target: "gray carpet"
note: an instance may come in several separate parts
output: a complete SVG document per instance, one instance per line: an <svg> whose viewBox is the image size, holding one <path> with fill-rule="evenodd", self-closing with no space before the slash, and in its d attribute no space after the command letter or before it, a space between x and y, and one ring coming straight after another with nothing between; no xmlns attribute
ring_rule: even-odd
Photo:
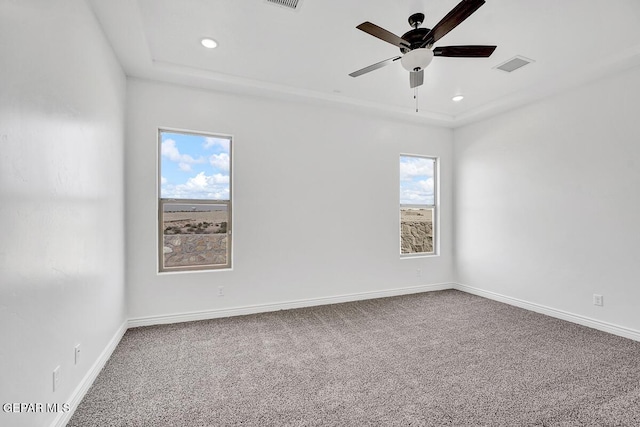
<svg viewBox="0 0 640 427"><path fill-rule="evenodd" d="M69 426L444 426L640 426L640 343L454 290L238 317L132 329L128 331L71 419Z"/></svg>

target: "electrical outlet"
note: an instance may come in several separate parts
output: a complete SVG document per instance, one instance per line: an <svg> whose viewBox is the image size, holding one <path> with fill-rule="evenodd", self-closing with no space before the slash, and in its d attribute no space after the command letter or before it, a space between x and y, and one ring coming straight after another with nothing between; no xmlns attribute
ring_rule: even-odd
<svg viewBox="0 0 640 427"><path fill-rule="evenodd" d="M598 294L593 294L593 304L596 306L603 306L603 296Z"/></svg>
<svg viewBox="0 0 640 427"><path fill-rule="evenodd" d="M417 269L416 272L416 277L422 277L422 271L421 269Z"/></svg>
<svg viewBox="0 0 640 427"><path fill-rule="evenodd" d="M53 374L53 392L55 392L58 387L59 383L60 375L60 366L58 366L54 369Z"/></svg>
<svg viewBox="0 0 640 427"><path fill-rule="evenodd" d="M81 352L80 348L80 344L79 344L77 345L76 345L74 350L75 356L75 365L78 365L80 361L80 356Z"/></svg>
<svg viewBox="0 0 640 427"><path fill-rule="evenodd" d="M224 296L224 286L219 286L218 289L218 296Z"/></svg>

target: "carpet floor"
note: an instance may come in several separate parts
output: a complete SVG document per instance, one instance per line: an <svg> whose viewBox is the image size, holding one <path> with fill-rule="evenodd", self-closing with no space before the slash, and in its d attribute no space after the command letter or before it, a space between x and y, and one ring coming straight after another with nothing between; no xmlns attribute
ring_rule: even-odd
<svg viewBox="0 0 640 427"><path fill-rule="evenodd" d="M70 420L68 426L447 426L640 426L640 343L459 291L443 291L212 320L129 329Z"/></svg>

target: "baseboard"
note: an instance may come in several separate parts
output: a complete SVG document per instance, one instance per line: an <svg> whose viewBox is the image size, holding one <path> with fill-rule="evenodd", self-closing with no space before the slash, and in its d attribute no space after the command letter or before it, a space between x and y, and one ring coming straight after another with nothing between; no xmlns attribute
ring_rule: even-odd
<svg viewBox="0 0 640 427"><path fill-rule="evenodd" d="M637 341L640 341L640 331L609 323L557 309L497 293L462 284L456 283L451 287L458 290L515 306L539 313L571 322Z"/></svg>
<svg viewBox="0 0 640 427"><path fill-rule="evenodd" d="M76 409L110 357L118 344L124 335L128 328L126 320L119 328L87 373L72 393L68 401L71 410L65 413L61 412L52 423L50 427L64 427L68 423Z"/></svg>
<svg viewBox="0 0 640 427"><path fill-rule="evenodd" d="M122 324L89 370L72 393L68 401L71 411L64 413L59 413L52 423L50 427L63 427L68 423L79 404L109 359L128 328L144 326L202 320L291 309L387 297L432 291L452 289L455 284L449 283L436 284L415 286L376 291L348 294L336 296L298 300L269 304L263 304L238 307L227 309L210 310L130 319Z"/></svg>
<svg viewBox="0 0 640 427"><path fill-rule="evenodd" d="M128 328L136 327L193 321L260 313L331 304L387 297L441 290L454 288L452 283L440 283L436 284L414 286L384 290L347 294L335 296L295 300L276 303L262 304L236 307L224 309L217 309L167 315L151 316L129 319Z"/></svg>
<svg viewBox="0 0 640 427"><path fill-rule="evenodd" d="M68 413L60 413L52 423L50 427L63 427L68 423L79 404L112 354L128 328L144 326L202 320L308 307L387 297L442 290L453 289L487 298L592 328L640 342L640 331L605 322L497 293L458 283L440 283L436 284L414 286L377 291L356 293L267 304L261 304L223 309L209 310L168 315L142 317L130 319L122 324L80 383L73 392L68 402L71 409Z"/></svg>

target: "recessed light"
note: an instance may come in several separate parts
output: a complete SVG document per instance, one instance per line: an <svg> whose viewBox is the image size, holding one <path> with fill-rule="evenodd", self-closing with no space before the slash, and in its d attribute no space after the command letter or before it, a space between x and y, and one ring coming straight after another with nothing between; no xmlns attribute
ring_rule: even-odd
<svg viewBox="0 0 640 427"><path fill-rule="evenodd" d="M462 95L457 95L453 97L452 96L452 101L457 102L459 102L464 99L464 96Z"/></svg>
<svg viewBox="0 0 640 427"><path fill-rule="evenodd" d="M218 45L218 43L214 40L210 38L204 38L201 40L201 44L205 47L211 49L216 48Z"/></svg>

